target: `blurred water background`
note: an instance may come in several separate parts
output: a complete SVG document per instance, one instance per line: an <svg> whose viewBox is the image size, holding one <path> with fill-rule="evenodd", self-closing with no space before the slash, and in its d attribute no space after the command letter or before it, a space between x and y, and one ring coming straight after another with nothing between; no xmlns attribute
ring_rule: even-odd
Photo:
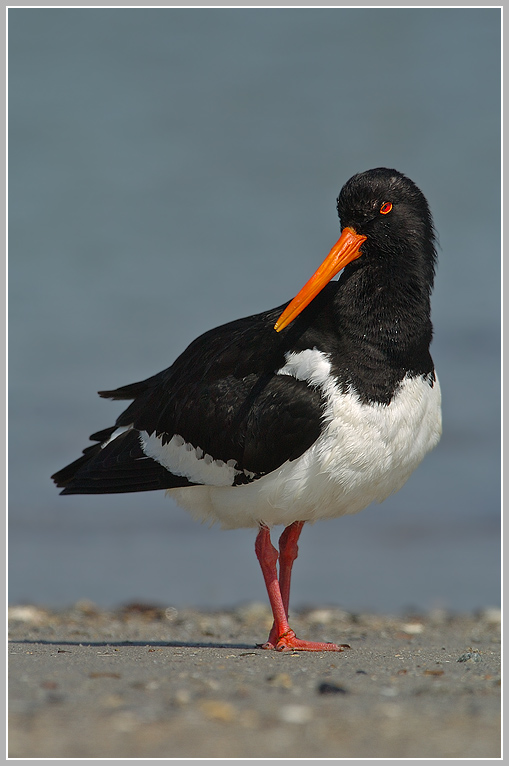
<svg viewBox="0 0 509 766"><path fill-rule="evenodd" d="M161 492L121 496L59 497L49 475L81 454L90 433L112 424L123 405L99 399L94 392L140 380L168 366L193 338L212 326L283 303L297 292L339 236L335 199L343 183L356 172L379 166L395 167L415 180L430 201L440 239L439 266L433 300L435 335L432 350L443 390L444 434L440 444L397 495L352 517L319 523L304 530L293 581L292 606L331 604L354 610L400 611L406 608L468 610L500 603L500 12L497 8L176 9L10 8L9 17L9 586L11 603L32 602L56 606L87 598L104 607L135 600L178 606L222 607L267 598L253 549L255 530L224 531L197 524Z"/></svg>

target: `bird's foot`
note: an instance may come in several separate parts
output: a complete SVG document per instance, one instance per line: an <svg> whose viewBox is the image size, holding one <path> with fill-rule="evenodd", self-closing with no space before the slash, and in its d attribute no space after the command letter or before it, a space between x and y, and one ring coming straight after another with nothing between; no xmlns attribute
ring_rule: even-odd
<svg viewBox="0 0 509 766"><path fill-rule="evenodd" d="M267 642L259 646L263 649L270 649L282 652L287 651L327 651L340 652L351 647L346 644L337 644L326 642L315 642L298 639L292 629L278 637L273 637L272 632Z"/></svg>

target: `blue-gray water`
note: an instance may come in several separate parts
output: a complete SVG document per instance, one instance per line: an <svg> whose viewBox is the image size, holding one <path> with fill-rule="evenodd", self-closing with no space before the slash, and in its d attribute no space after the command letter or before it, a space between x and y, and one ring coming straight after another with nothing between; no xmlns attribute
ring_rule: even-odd
<svg viewBox="0 0 509 766"><path fill-rule="evenodd" d="M63 605L84 597L106 606L137 599L174 605L225 606L266 597L253 548L254 530L224 532L195 523L160 492L121 496L60 497L48 477L81 454L90 433L112 424L122 405L97 398L95 391L140 380L168 366L193 338L212 326L280 304L295 294L338 238L335 197L352 173L383 165L405 172L422 188L432 207L440 240L439 265L433 301L435 335L432 350L443 390L444 430L442 441L397 495L352 517L319 523L303 531L292 591L293 605L332 603L350 609L400 610L406 607L471 609L500 603L500 10L492 9L31 9L9 11L9 408L10 600Z"/></svg>

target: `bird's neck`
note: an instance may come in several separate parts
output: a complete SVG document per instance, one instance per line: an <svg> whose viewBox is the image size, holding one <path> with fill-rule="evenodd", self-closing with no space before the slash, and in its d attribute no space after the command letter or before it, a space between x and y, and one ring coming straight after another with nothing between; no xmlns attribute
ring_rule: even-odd
<svg viewBox="0 0 509 766"><path fill-rule="evenodd" d="M352 386L368 400L388 404L399 381L407 375L433 375L433 364L429 351L432 334L432 326L430 318L430 298L431 284L420 275L404 270L390 274L372 265L344 272L338 283L333 302L334 308L333 313L334 330L338 337L337 376L344 387Z"/></svg>
<svg viewBox="0 0 509 766"><path fill-rule="evenodd" d="M336 321L339 327L360 342L367 343L390 354L411 353L413 348L425 342L428 346L431 340L430 297L432 286L432 274L427 273L417 260L413 265L407 261L400 269L395 263L388 267L383 261L354 265L344 271L339 281L334 303Z"/></svg>

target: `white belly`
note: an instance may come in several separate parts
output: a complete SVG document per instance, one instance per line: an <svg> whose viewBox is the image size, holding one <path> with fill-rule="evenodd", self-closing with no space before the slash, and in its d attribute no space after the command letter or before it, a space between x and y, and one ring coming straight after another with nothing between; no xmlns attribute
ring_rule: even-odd
<svg viewBox="0 0 509 766"><path fill-rule="evenodd" d="M251 483L238 486L197 486L168 490L169 495L196 518L210 523L219 522L223 528L256 527L262 522L269 526L281 524L287 525L297 520L312 522L358 512L374 501L381 502L403 485L428 452L438 443L441 433L441 397L438 379L432 388L422 377L405 379L389 405L362 404L355 393L341 393L328 375L321 352L314 350L309 354L321 355L321 369L313 382L321 386L328 402L324 415L324 430L315 443L298 459L284 463L280 468ZM309 379L309 373L289 363L279 373Z"/></svg>

